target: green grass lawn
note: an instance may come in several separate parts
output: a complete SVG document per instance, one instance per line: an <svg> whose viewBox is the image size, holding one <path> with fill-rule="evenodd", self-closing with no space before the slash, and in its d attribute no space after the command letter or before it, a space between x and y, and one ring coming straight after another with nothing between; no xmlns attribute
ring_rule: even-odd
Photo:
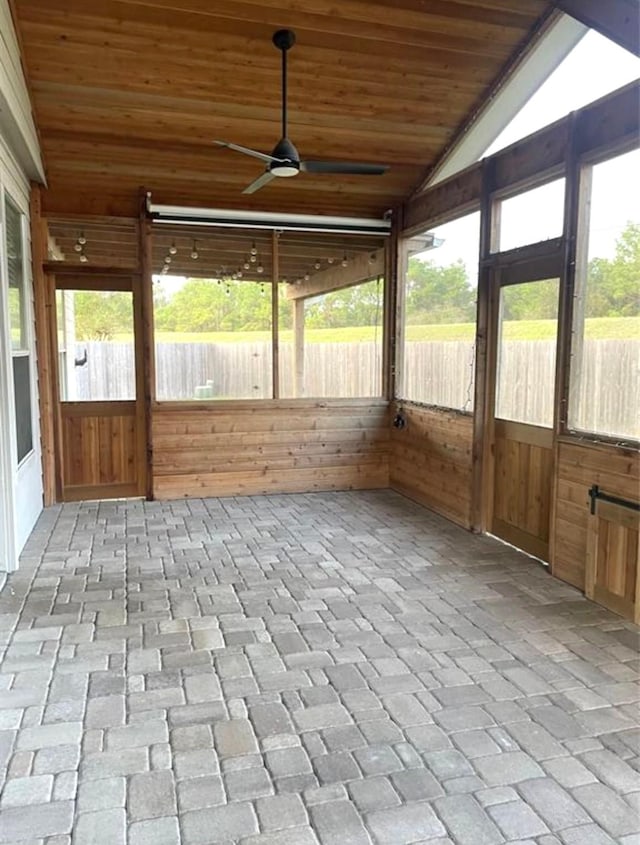
<svg viewBox="0 0 640 845"><path fill-rule="evenodd" d="M269 331L252 331L248 332L173 333L157 332L155 341L169 343L243 343L269 341L271 336ZM586 338L591 339L640 339L640 317L624 317L620 318L594 318L586 320ZM475 325L471 323L407 326L407 337L408 341L448 341L473 340L475 333ZM376 335L374 327L364 326L359 327L332 329L306 329L305 342L310 343L348 342L373 340ZM555 335L556 323L551 320L534 320L530 321L513 321L504 323L504 334L507 339L532 340L552 339ZM292 330L284 330L280 332L281 343L292 342ZM113 340L129 340L123 335L117 335ZM379 339L382 331L379 327L377 334Z"/></svg>

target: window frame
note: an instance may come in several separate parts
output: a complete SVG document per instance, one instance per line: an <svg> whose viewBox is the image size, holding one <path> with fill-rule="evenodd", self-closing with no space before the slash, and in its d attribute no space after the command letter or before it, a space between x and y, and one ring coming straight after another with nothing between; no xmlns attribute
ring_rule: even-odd
<svg viewBox="0 0 640 845"><path fill-rule="evenodd" d="M402 397L401 392L403 388L405 340L405 302L409 255L409 242L423 233L475 214L479 214L478 241L478 289L480 284L482 269L482 205L480 199L472 202L467 202L440 214L435 215L418 230L399 238L396 295L396 307L393 321L394 329L394 348L392 354L393 388L391 402L400 405L454 413L473 418L475 411L475 387L472 391L472 407L468 410ZM474 317L474 359L473 363L474 381L477 365L477 339L476 335L478 322L478 297L476 297L476 309Z"/></svg>
<svg viewBox="0 0 640 845"><path fill-rule="evenodd" d="M618 139L613 143L587 151L579 156L574 163L573 177L574 181L574 206L572 225L573 240L570 265L571 273L567 286L567 294L570 304L567 315L567 321L570 337L562 403L562 411L557 438L560 442L571 443L580 442L613 446L638 450L640 446L640 438L618 436L575 428L569 425L570 409L574 391L573 377L576 369L575 340L576 299L579 264L584 261L585 272L588 265L588 252L591 191L586 191L585 178L589 178L587 174L597 165L631 152L640 149L640 138L635 133Z"/></svg>

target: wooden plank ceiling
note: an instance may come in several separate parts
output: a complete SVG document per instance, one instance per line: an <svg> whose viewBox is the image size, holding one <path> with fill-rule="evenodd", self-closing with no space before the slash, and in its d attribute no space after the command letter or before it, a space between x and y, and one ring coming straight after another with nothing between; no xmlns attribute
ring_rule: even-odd
<svg viewBox="0 0 640 845"><path fill-rule="evenodd" d="M408 196L551 13L547 0L353 0L214 0L12 0L47 170L49 188L43 199L45 213L135 216L139 186L152 190L155 202L276 211L378 216ZM303 158L389 163L389 173L376 177L298 174L294 179L277 179L251 197L240 193L263 170L260 162L211 144L216 137L269 152L280 136L280 56L270 41L274 29L288 26L296 31L297 43L289 55L289 134Z"/></svg>

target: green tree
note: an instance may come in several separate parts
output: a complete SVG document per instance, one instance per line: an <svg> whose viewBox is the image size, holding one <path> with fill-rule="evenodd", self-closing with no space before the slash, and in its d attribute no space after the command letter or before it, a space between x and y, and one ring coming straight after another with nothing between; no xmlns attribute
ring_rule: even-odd
<svg viewBox="0 0 640 845"><path fill-rule="evenodd" d="M354 286L312 298L307 302L305 310L305 325L310 328L334 328L364 326L371 326L380 322L382 310L382 283L372 280L366 283Z"/></svg>
<svg viewBox="0 0 640 845"><path fill-rule="evenodd" d="M132 334L133 328L133 322L132 299L131 294L122 292L76 291L74 297L74 314L76 338L80 340L110 340L117 334Z"/></svg>
<svg viewBox="0 0 640 845"><path fill-rule="evenodd" d="M589 264L587 278L585 311L587 317L636 316L640 315L640 223L629 222L616 241L614 259L595 257Z"/></svg>
<svg viewBox="0 0 640 845"><path fill-rule="evenodd" d="M409 262L407 276L406 297L407 323L412 324L422 324L468 322L475 320L475 307L476 291L470 286L464 262L460 260L448 266L438 266L432 261L424 261L413 257Z"/></svg>

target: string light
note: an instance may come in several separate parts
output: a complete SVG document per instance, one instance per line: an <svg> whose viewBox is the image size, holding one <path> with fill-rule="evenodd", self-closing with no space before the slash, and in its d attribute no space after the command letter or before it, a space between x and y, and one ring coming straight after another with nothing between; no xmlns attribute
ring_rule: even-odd
<svg viewBox="0 0 640 845"><path fill-rule="evenodd" d="M261 262L257 265L256 269L258 274L262 274L264 272L264 268Z"/></svg>
<svg viewBox="0 0 640 845"><path fill-rule="evenodd" d="M88 261L88 258L84 252L81 252L79 258L80 262L85 263L89 262Z"/></svg>
<svg viewBox="0 0 640 845"><path fill-rule="evenodd" d="M177 248L175 244L174 240L169 248L169 254L174 255L177 253Z"/></svg>
<svg viewBox="0 0 640 845"><path fill-rule="evenodd" d="M245 270L249 270L250 268L250 263L249 261L245 259L243 266L243 267Z"/></svg>
<svg viewBox="0 0 640 845"><path fill-rule="evenodd" d="M341 266L345 269L348 265L348 261L346 253L346 251L341 262Z"/></svg>
<svg viewBox="0 0 640 845"><path fill-rule="evenodd" d="M195 239L193 242L192 250L190 255L191 259L196 260L198 259L199 255L197 248L197 243Z"/></svg>
<svg viewBox="0 0 640 845"><path fill-rule="evenodd" d="M79 240L73 247L75 252L80 253L81 253L83 249L81 243L80 245Z"/></svg>
<svg viewBox="0 0 640 845"><path fill-rule="evenodd" d="M84 234L84 232L81 232L78 238L78 244L82 246L83 246L87 243L86 238Z"/></svg>
<svg viewBox="0 0 640 845"><path fill-rule="evenodd" d="M172 259L172 256L168 254L167 254L164 260L167 265L171 263Z"/></svg>
<svg viewBox="0 0 640 845"><path fill-rule="evenodd" d="M316 260L316 261L314 265L315 270L319 270L321 266L321 264L319 260Z"/></svg>

